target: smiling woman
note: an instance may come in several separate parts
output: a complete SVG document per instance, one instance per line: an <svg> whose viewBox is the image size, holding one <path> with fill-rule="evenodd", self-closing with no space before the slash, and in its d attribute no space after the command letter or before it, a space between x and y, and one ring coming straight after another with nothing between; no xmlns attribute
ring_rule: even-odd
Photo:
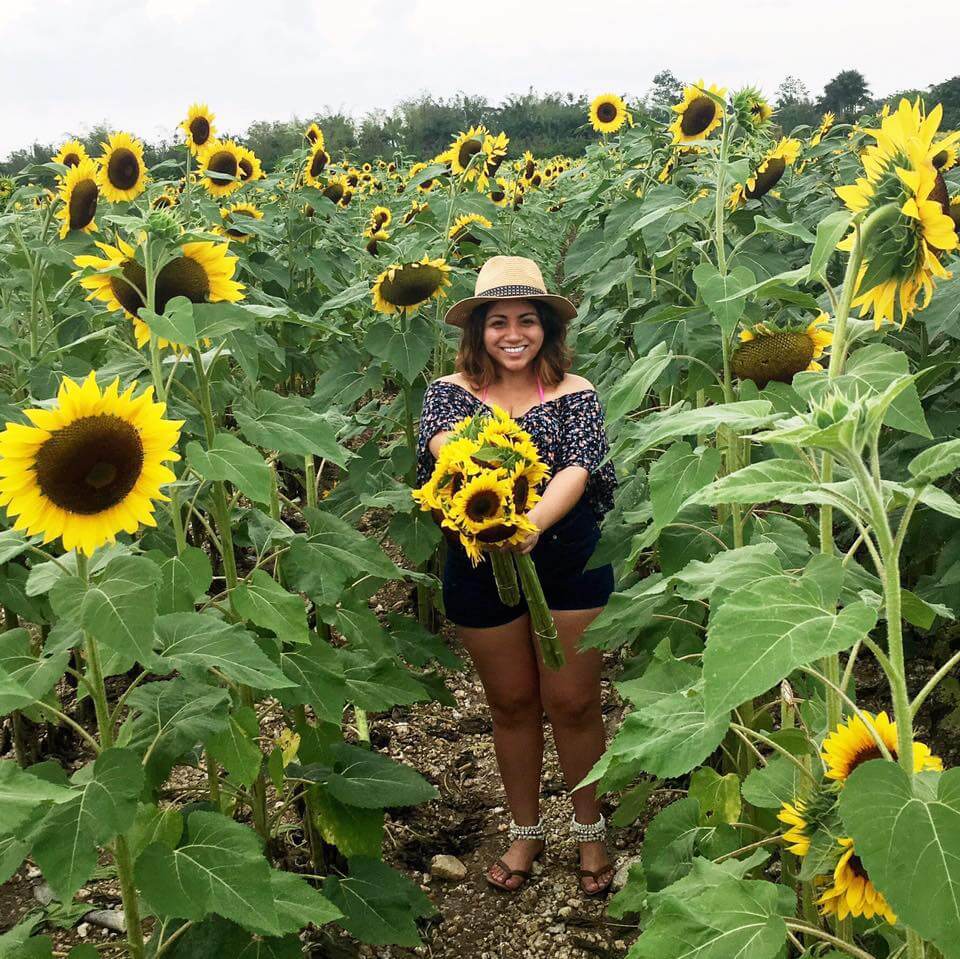
<svg viewBox="0 0 960 959"><path fill-rule="evenodd" d="M475 296L458 302L447 312L446 321L463 329L455 374L433 382L425 394L418 449L418 486L426 482L455 425L484 410L505 411L529 434L538 460L550 467L549 480L498 485L475 490L479 522L493 506L492 497L505 492L533 503L526 515L537 529L505 548L531 556L556 628L565 663L558 669L546 668L533 637L526 600L510 607L501 599L490 563L473 566L460 542L452 542L447 551L443 579L444 608L479 673L491 711L497 757L513 819L510 826L511 847L487 872L487 882L500 889L514 892L529 875L530 863L543 852L544 829L539 814L540 771L543 752L543 710L548 714L574 809L570 835L580 841L580 889L590 896L607 891L614 873L604 847L605 823L592 785L574 789L604 752L604 732L600 707L600 651L577 649L583 631L607 603L614 586L611 565L586 568L600 537L598 522L611 507L616 480L607 453L602 407L589 381L568 372L573 357L565 342L567 324L577 313L568 299L547 292L539 266L527 258L496 256L487 261L477 276Z"/></svg>

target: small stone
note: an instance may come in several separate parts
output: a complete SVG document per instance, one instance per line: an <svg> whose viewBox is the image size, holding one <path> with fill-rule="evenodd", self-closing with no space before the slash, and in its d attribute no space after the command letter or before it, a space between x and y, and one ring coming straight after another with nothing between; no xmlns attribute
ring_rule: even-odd
<svg viewBox="0 0 960 959"><path fill-rule="evenodd" d="M77 929L77 933L78 937L82 938L86 938L89 934L90 930L89 923L83 922L78 925Z"/></svg>
<svg viewBox="0 0 960 959"><path fill-rule="evenodd" d="M49 905L55 897L54 891L46 881L43 881L33 889L33 898L43 906Z"/></svg>
<svg viewBox="0 0 960 959"><path fill-rule="evenodd" d="M430 874L437 878L458 882L464 879L467 874L467 868L459 859L450 855L439 854L433 857L430 866Z"/></svg>
<svg viewBox="0 0 960 959"><path fill-rule="evenodd" d="M41 876L41 870L37 867L33 865L28 864L26 871L27 878L33 879Z"/></svg>
<svg viewBox="0 0 960 959"><path fill-rule="evenodd" d="M536 889L528 887L520 893L520 900L524 906L531 907L537 904L538 896Z"/></svg>
<svg viewBox="0 0 960 959"><path fill-rule="evenodd" d="M566 918L570 917L573 913L573 908L569 906L563 906L558 910L557 915L562 918Z"/></svg>
<svg viewBox="0 0 960 959"><path fill-rule="evenodd" d="M611 884L612 891L616 892L623 888L626 884L629 870L631 865L641 862L640 857L632 857L627 859L618 867Z"/></svg>
<svg viewBox="0 0 960 959"><path fill-rule="evenodd" d="M626 949L627 945L626 941L621 939L616 939L613 944L614 948L619 949Z"/></svg>
<svg viewBox="0 0 960 959"><path fill-rule="evenodd" d="M566 900L566 905L574 909L578 909L582 907L583 903L581 899L575 898L570 898Z"/></svg>

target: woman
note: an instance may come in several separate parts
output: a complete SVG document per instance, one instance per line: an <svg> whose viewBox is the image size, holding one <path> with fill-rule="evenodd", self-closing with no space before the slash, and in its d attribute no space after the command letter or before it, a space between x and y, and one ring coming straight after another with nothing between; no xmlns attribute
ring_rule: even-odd
<svg viewBox="0 0 960 959"><path fill-rule="evenodd" d="M485 263L478 276L475 295L450 307L445 321L463 328L456 373L433 382L426 391L419 435L418 484L429 479L437 455L455 422L496 404L527 429L552 475L529 516L539 530L513 549L533 555L567 662L558 672L544 667L532 635L525 603L510 608L500 601L489 561L474 568L459 543L448 548L443 587L444 607L480 676L491 711L496 755L513 819L509 832L513 844L485 875L489 883L513 892L529 877L531 863L544 851L545 839L539 806L544 710L550 721L568 789L582 780L605 750L600 681L602 658L599 650L576 651L581 634L606 604L614 586L611 565L584 570L599 537L598 521L610 507L616 481L611 464L601 465L608 449L603 426L603 410L590 382L568 372L571 354L565 344L566 324L577 312L568 299L547 293L538 266L528 258L497 256ZM604 844L605 824L592 785L572 792L571 832L580 842L580 885L588 896L607 892L614 872Z"/></svg>

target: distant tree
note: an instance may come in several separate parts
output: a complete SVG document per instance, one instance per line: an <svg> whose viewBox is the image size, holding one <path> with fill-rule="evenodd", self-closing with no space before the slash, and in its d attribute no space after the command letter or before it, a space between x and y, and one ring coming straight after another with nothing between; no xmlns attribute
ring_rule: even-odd
<svg viewBox="0 0 960 959"><path fill-rule="evenodd" d="M789 74L781 83L775 94L775 103L778 108L789 105L800 103L810 102L811 98L809 89L803 81Z"/></svg>
<svg viewBox="0 0 960 959"><path fill-rule="evenodd" d="M960 76L956 76L931 87L927 99L930 104L941 103L944 111L941 125L941 129L957 129L960 125Z"/></svg>
<svg viewBox="0 0 960 959"><path fill-rule="evenodd" d="M684 83L676 77L672 71L666 69L657 73L654 77L646 98L647 105L654 108L659 107L668 107L681 99L684 87Z"/></svg>
<svg viewBox="0 0 960 959"><path fill-rule="evenodd" d="M833 111L839 120L851 122L859 112L871 104L872 97L865 78L858 70L848 69L842 71L826 84L824 91L816 104L822 112Z"/></svg>

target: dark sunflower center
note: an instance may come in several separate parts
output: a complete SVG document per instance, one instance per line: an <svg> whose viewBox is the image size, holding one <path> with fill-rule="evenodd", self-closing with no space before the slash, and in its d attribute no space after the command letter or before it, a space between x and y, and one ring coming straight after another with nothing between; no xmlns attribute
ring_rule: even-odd
<svg viewBox="0 0 960 959"><path fill-rule="evenodd" d="M531 179L535 171L535 164L532 160L527 162L524 171L524 179Z"/></svg>
<svg viewBox="0 0 960 959"><path fill-rule="evenodd" d="M386 223L387 218L387 214L382 212L378 212L374 218L373 224L374 230L378 230L382 225Z"/></svg>
<svg viewBox="0 0 960 959"><path fill-rule="evenodd" d="M197 116L192 119L189 124L190 131L193 142L196 146L201 146L206 143L209 138L211 130L209 120L203 116Z"/></svg>
<svg viewBox="0 0 960 959"><path fill-rule="evenodd" d="M169 300L177 296L183 296L195 303L205 302L210 292L210 282L208 274L202 265L192 258L181 256L167 264L160 272L157 278L156 288L157 312L163 313Z"/></svg>
<svg viewBox="0 0 960 959"><path fill-rule="evenodd" d="M155 198L152 204L154 209L165 209L173 206L173 199L169 196L164 194Z"/></svg>
<svg viewBox="0 0 960 959"><path fill-rule="evenodd" d="M36 480L44 495L63 510L82 515L92 515L105 511L123 500L136 485L143 467L144 453L139 433L129 422L117 416L101 414L79 419L52 434L39 450L36 459Z"/></svg>
<svg viewBox="0 0 960 959"><path fill-rule="evenodd" d="M949 154L947 150L939 150L932 158L932 162L934 167L939 170L941 168L946 164L949 158Z"/></svg>
<svg viewBox="0 0 960 959"><path fill-rule="evenodd" d="M253 164L246 158L241 158L238 165L239 167L240 179L244 181L249 180L253 173Z"/></svg>
<svg viewBox="0 0 960 959"><path fill-rule="evenodd" d="M112 293L124 309L131 315L135 317L144 303L139 291L145 289L145 270L136 260L126 260L121 267L121 276L112 276L110 282Z"/></svg>
<svg viewBox="0 0 960 959"><path fill-rule="evenodd" d="M754 187L745 189L746 196L750 199L757 199L767 194L779 181L785 172L786 166L785 162L782 158L776 157L768 161L765 170L757 175Z"/></svg>
<svg viewBox="0 0 960 959"><path fill-rule="evenodd" d="M92 179L82 180L75 185L71 193L69 205L69 226L71 230L82 229L88 226L93 221L96 211L99 192L96 182Z"/></svg>
<svg viewBox="0 0 960 959"><path fill-rule="evenodd" d="M794 375L808 367L813 357L814 345L808 334L783 331L773 334L761 335L741 345L732 356L732 370L739 378L752 380L761 390L771 381L791 383Z"/></svg>
<svg viewBox="0 0 960 959"><path fill-rule="evenodd" d="M480 141L476 139L470 139L465 141L460 145L457 156L459 165L463 168L467 167L472 157L482 149L482 145Z"/></svg>
<svg viewBox="0 0 960 959"><path fill-rule="evenodd" d="M441 285L443 278L442 272L435 267L425 265L409 266L402 267L396 271L392 280L387 276L383 281L379 290L386 301L396 306L410 307L429 299Z"/></svg>
<svg viewBox="0 0 960 959"><path fill-rule="evenodd" d="M934 186L929 195L928 199L939 203L943 211L946 215L950 215L950 206L949 193L943 176L938 172L936 177Z"/></svg>
<svg viewBox="0 0 960 959"><path fill-rule="evenodd" d="M331 183L324 189L323 194L325 196L333 202L338 203L342 197L344 192L343 187L340 183Z"/></svg>
<svg viewBox="0 0 960 959"><path fill-rule="evenodd" d="M63 164L68 167L73 167L79 165L80 161L79 155L75 153L68 153L63 160Z"/></svg>
<svg viewBox="0 0 960 959"><path fill-rule="evenodd" d="M140 166L136 154L128 148L119 148L112 153L108 161L107 174L110 183L119 190L129 190L137 184L140 174Z"/></svg>
<svg viewBox="0 0 960 959"><path fill-rule="evenodd" d="M250 233L239 228L236 222L238 217L253 218L253 214L246 210L232 210L227 223L231 224L226 231L229 236L237 238L250 236Z"/></svg>
<svg viewBox="0 0 960 959"><path fill-rule="evenodd" d="M493 176L497 171L502 163L504 158L503 155L496 155L489 158L486 163L486 167L485 171L489 176Z"/></svg>
<svg viewBox="0 0 960 959"><path fill-rule="evenodd" d="M867 880L869 877L867 872L858 856L852 855L847 863L848 868L858 877Z"/></svg>
<svg viewBox="0 0 960 959"><path fill-rule="evenodd" d="M325 151L319 150L311 157L310 171L310 175L314 177L318 176L323 170L327 163L328 157Z"/></svg>
<svg viewBox="0 0 960 959"><path fill-rule="evenodd" d="M349 186L353 187L357 186L359 179L356 173L349 173L347 176L347 182Z"/></svg>
<svg viewBox="0 0 960 959"><path fill-rule="evenodd" d="M515 507L518 512L525 512L529 494L529 482L527 478L521 475L514 481L513 488L513 496Z"/></svg>
<svg viewBox="0 0 960 959"><path fill-rule="evenodd" d="M496 543L510 538L516 531L516 525L496 524L476 534L476 538L481 542L488 543Z"/></svg>
<svg viewBox="0 0 960 959"><path fill-rule="evenodd" d="M684 135L694 137L702 134L713 121L716 115L717 107L713 100L706 96L701 95L691 101L684 112L681 121L681 130Z"/></svg>
<svg viewBox="0 0 960 959"><path fill-rule="evenodd" d="M856 753L850 763L847 773L848 777L856 767L868 761L875 759L884 758L876 744L871 741L869 744L864 744ZM897 753L896 749L890 749L889 751L892 758L897 760Z"/></svg>
<svg viewBox="0 0 960 959"><path fill-rule="evenodd" d="M501 190L495 190L490 193L490 197L494 202L498 203L502 202L505 198L505 192Z"/></svg>
<svg viewBox="0 0 960 959"><path fill-rule="evenodd" d="M311 144L315 144L318 138L317 133L314 129L309 129L306 133L306 137Z"/></svg>
<svg viewBox="0 0 960 959"><path fill-rule="evenodd" d="M613 103L606 101L599 105L597 109L597 115L599 120L604 123L609 123L615 120L617 116L617 108Z"/></svg>
<svg viewBox="0 0 960 959"><path fill-rule="evenodd" d="M470 497L465 506L465 513L473 522L480 522L495 515L500 507L500 497L495 490L481 490Z"/></svg>
<svg viewBox="0 0 960 959"><path fill-rule="evenodd" d="M207 165L207 174L213 179L222 183L227 182L226 178L236 178L238 171L238 164L236 156L228 150L220 150L212 155Z"/></svg>

